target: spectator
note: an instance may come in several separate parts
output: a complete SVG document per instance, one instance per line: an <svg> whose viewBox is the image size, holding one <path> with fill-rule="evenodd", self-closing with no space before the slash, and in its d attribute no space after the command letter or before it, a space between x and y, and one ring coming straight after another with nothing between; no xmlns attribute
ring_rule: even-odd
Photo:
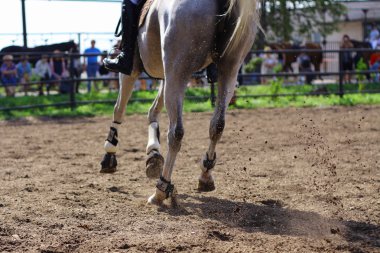
<svg viewBox="0 0 380 253"><path fill-rule="evenodd" d="M40 96L44 94L43 91L43 86L44 82L49 82L51 79L52 74L51 67L48 61L48 56L43 54L41 59L37 61L35 68L35 73L39 78L41 82L39 85L39 94ZM48 83L47 85L49 86L50 84Z"/></svg>
<svg viewBox="0 0 380 253"><path fill-rule="evenodd" d="M82 72L82 66L80 58L80 56L74 54L78 54L80 53L77 45L76 43L74 47L70 49L70 53L73 54L75 55L73 56L70 59L69 67L70 66L69 70L70 72L70 76L74 79L80 79ZM78 93L79 93L80 80L76 80L75 83L75 92Z"/></svg>
<svg viewBox="0 0 380 253"><path fill-rule="evenodd" d="M275 56L269 52L271 50L270 47L265 47L264 49L265 53L262 57L263 59L261 72L263 75L274 74L274 69L278 62ZM267 76L263 76L262 79L264 84L268 82L267 81L269 77Z"/></svg>
<svg viewBox="0 0 380 253"><path fill-rule="evenodd" d="M377 53L372 54L370 58L370 70L372 71L376 71L376 73L374 73L374 80L375 82L379 82L380 81L379 78L380 60L380 52L375 52ZM380 45L376 48L379 50L380 50Z"/></svg>
<svg viewBox="0 0 380 253"><path fill-rule="evenodd" d="M19 63L16 66L17 71L17 75L18 79L23 86L24 92L26 96L29 89L29 84L30 78L32 74L32 70L31 65L28 60L28 57L26 56L22 56Z"/></svg>
<svg viewBox="0 0 380 253"><path fill-rule="evenodd" d="M69 76L66 65L66 63L62 54L60 50L56 50L52 53L55 55L51 58L50 63L52 74L52 79L58 81L54 84L58 84L58 85L60 92L62 92L64 88L64 84L62 81ZM47 93L49 94L52 85L48 85L47 88Z"/></svg>
<svg viewBox="0 0 380 253"><path fill-rule="evenodd" d="M102 78L110 78L110 72L109 70L105 68L103 61L107 56L107 51L103 51L101 57L100 65L98 70L101 77ZM103 87L109 87L109 80L103 80Z"/></svg>
<svg viewBox="0 0 380 253"><path fill-rule="evenodd" d="M371 26L371 31L369 37L369 39L373 49L376 49L378 44L378 40L380 39L380 35L379 31L376 26L376 23L373 23Z"/></svg>
<svg viewBox="0 0 380 253"><path fill-rule="evenodd" d="M301 53L298 58L299 68L299 72L301 73L310 73L308 74L304 76L300 76L300 83L303 84L306 82L307 84L311 84L313 80L313 76L314 75L310 74L312 71L312 67L311 60L310 56L305 53L306 52L301 52Z"/></svg>
<svg viewBox="0 0 380 253"><path fill-rule="evenodd" d="M6 95L10 97L15 96L15 91L17 83L17 72L15 64L13 62L13 56L11 55L6 55L4 56L3 57L3 64L2 64L0 69L1 73L1 81L4 87L5 87Z"/></svg>
<svg viewBox="0 0 380 253"><path fill-rule="evenodd" d="M83 66L86 66L87 78L95 78L97 74L99 67L98 56L102 53L99 49L95 47L95 40L91 40L91 47L86 49L84 52L86 54L90 54L84 58L86 59ZM92 91L91 90L91 82L89 79L87 86L88 92ZM97 91L98 89L98 88L94 81L94 86Z"/></svg>
<svg viewBox="0 0 380 253"><path fill-rule="evenodd" d="M343 51L345 50L354 48L354 47L349 36L344 34L341 45L340 47L342 51L341 54L342 65L341 67L343 72L352 71L353 69L353 60L352 51ZM350 83L351 81L351 76L349 73L345 73L343 80L346 83Z"/></svg>

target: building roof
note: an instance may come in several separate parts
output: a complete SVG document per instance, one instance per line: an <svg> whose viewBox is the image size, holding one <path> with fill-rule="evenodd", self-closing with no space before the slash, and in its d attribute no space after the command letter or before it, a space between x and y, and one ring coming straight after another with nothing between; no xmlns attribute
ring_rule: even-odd
<svg viewBox="0 0 380 253"><path fill-rule="evenodd" d="M379 20L380 18L380 5L379 1L339 1L342 2L346 6L348 11L346 16L345 19L347 21L363 21L367 18L367 21L372 21Z"/></svg>

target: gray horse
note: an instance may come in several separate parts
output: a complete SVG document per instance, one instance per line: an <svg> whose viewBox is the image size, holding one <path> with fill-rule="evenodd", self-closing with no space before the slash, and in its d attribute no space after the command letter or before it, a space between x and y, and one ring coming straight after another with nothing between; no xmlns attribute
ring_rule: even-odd
<svg viewBox="0 0 380 253"><path fill-rule="evenodd" d="M123 119L127 103L130 98L135 81L144 69L151 76L162 79L158 94L148 113L149 129L149 138L146 151L148 156L146 173L149 178L159 178L156 187L156 192L149 198L148 203L160 205L164 200L169 198L173 199L174 185L170 182L176 157L180 149L184 131L182 120L183 103L186 86L193 73L215 62L219 70L218 83L218 92L215 110L210 123L209 132L210 140L209 147L201 162L201 173L198 187L200 191L213 191L215 187L212 171L216 162L216 144L220 140L225 124L225 115L227 107L233 95L239 69L245 57L253 44L258 25L258 14L256 8L256 0L155 0L147 15L145 23L139 30L138 45L134 60L134 68L130 76L120 74L120 81L121 85L115 108L109 135L105 143L106 154L102 162L102 172L107 173L115 172L117 163L115 155L117 151L118 141L117 131ZM165 104L169 119L169 129L167 134L168 146L168 151L165 161L160 153L159 131L158 116Z"/></svg>

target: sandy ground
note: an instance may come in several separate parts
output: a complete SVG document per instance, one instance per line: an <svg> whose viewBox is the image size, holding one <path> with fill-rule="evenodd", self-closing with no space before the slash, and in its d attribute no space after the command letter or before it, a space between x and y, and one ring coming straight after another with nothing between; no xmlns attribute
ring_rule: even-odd
<svg viewBox="0 0 380 253"><path fill-rule="evenodd" d="M36 252L47 253L70 252L380 252L380 107L340 107L319 109L270 109L229 111L224 135L217 149L218 160L215 172L217 190L210 193L199 193L196 189L200 171L198 164L208 145L208 127L211 113L185 113L185 137L176 164L173 180L179 192L180 207L176 209L151 206L146 204L147 199L154 191L155 182L145 177L145 149L147 138L147 118L141 115L129 116L120 132L119 171L112 175L98 174L103 153L103 143L108 131L109 117L70 119L30 119L0 122L1 143L0 162L0 252ZM161 133L167 132L167 116L162 115ZM163 152L168 148L163 135Z"/></svg>

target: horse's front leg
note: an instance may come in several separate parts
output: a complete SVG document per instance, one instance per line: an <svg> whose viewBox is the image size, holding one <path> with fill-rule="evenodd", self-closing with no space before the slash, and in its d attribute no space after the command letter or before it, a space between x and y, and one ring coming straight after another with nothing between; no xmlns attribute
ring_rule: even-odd
<svg viewBox="0 0 380 253"><path fill-rule="evenodd" d="M164 105L163 97L164 81L161 81L157 97L155 99L149 111L148 116L149 125L148 134L148 143L146 149L147 156L146 165L146 173L147 177L155 179L159 178L163 168L164 160L163 156L160 153L160 140L159 119L159 115Z"/></svg>
<svg viewBox="0 0 380 253"><path fill-rule="evenodd" d="M122 74L119 75L120 81L120 88L118 97L114 109L113 118L113 122L111 123L109 133L104 145L104 148L106 152L101 163L101 173L115 173L117 165L116 154L118 147L119 138L118 137L118 129L122 122L126 107L127 104L131 96L133 90L134 84L140 73L139 71L133 71L131 75L129 76Z"/></svg>

